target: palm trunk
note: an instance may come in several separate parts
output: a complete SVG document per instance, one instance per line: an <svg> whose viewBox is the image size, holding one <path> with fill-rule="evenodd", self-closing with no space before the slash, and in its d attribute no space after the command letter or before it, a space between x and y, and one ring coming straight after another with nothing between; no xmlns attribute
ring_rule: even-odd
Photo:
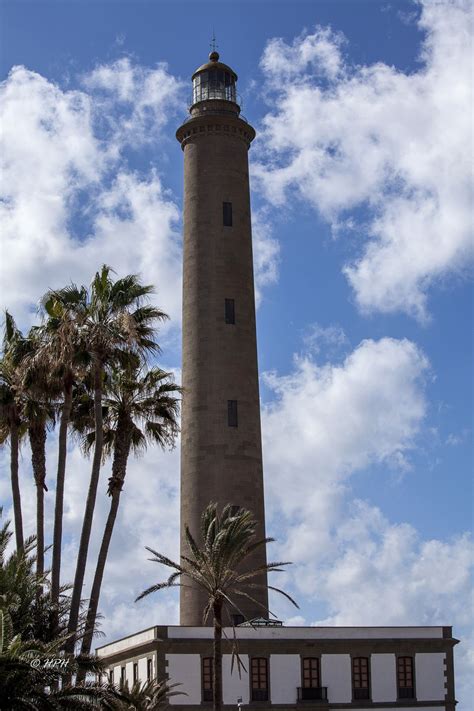
<svg viewBox="0 0 474 711"><path fill-rule="evenodd" d="M111 501L110 508L104 531L91 592L86 622L86 631L82 641L81 655L88 655L91 649L104 571L111 539L118 510L123 482L125 478L127 463L131 445L132 429L132 422L126 417L122 417L118 422L116 434L112 472L112 477L109 484L109 490L111 490ZM86 674L82 674L77 680L82 681Z"/></svg>
<svg viewBox="0 0 474 711"><path fill-rule="evenodd" d="M64 400L62 408L59 432L58 459L55 504L55 509L51 577L51 595L53 606L57 605L59 599L60 581L61 557L64 492L67 450L67 436L72 404L72 380L67 379L64 385Z"/></svg>
<svg viewBox="0 0 474 711"><path fill-rule="evenodd" d="M11 481L15 528L16 546L18 553L24 549L23 525L22 521L21 498L19 484L18 462L19 444L19 427L17 421L12 421L10 429L11 459Z"/></svg>
<svg viewBox="0 0 474 711"><path fill-rule="evenodd" d="M65 646L65 651L71 655L74 651L79 616L83 584L84 580L94 511L101 464L103 445L102 391L103 368L101 361L96 361L94 367L94 405L95 427L95 444L91 475L81 535L73 589L68 627L68 631L71 636Z"/></svg>
<svg viewBox="0 0 474 711"><path fill-rule="evenodd" d="M31 450L32 465L36 488L36 522L37 556L36 571L38 576L42 576L44 572L44 497L46 473L46 458L45 454L46 436L46 427L43 421L28 428L28 432ZM38 593L42 591L41 584L38 589Z"/></svg>
<svg viewBox="0 0 474 711"><path fill-rule="evenodd" d="M213 666L213 711L221 711L222 707L222 601L215 601L213 606L214 622Z"/></svg>

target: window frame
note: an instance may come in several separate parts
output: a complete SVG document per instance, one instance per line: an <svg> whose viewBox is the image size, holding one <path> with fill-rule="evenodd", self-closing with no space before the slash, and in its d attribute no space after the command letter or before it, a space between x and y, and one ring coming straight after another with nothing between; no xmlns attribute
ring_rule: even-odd
<svg viewBox="0 0 474 711"><path fill-rule="evenodd" d="M301 656L301 689L310 689L321 688L321 667L320 656ZM316 661L316 677L317 685L305 686L305 662L308 661L312 661L312 660ZM310 677L309 681L312 682L312 672L310 669Z"/></svg>
<svg viewBox="0 0 474 711"><path fill-rule="evenodd" d="M238 400L227 400L227 423L228 427L234 428L238 428Z"/></svg>
<svg viewBox="0 0 474 711"><path fill-rule="evenodd" d="M250 671L249 675L250 689L250 701L261 701L268 702L270 694L270 666L268 657L260 656L256 656L250 658ZM264 681L267 686L260 688L254 687L254 662L258 662L257 671L257 682L259 685L263 682L260 678L261 672L261 662L264 662Z"/></svg>
<svg viewBox="0 0 474 711"><path fill-rule="evenodd" d="M201 659L201 689L202 701L213 701L213 691L214 687L213 672L213 657L207 656L203 656Z"/></svg>
<svg viewBox="0 0 474 711"><path fill-rule="evenodd" d="M235 325L236 321L235 314L235 299L231 298L225 298L224 311L224 319L226 325Z"/></svg>
<svg viewBox="0 0 474 711"><path fill-rule="evenodd" d="M396 671L397 693L397 700L401 701L411 700L416 701L416 690L415 667L415 654L410 654L401 653L396 655ZM411 664L411 678L412 686L400 686L400 661L409 659ZM400 694L400 689L411 689L413 693L409 696ZM406 678L406 666L403 673Z"/></svg>
<svg viewBox="0 0 474 711"><path fill-rule="evenodd" d="M351 655L351 675L352 695L353 701L371 701L371 659L370 655ZM366 670L367 680L367 686L360 686L356 687L355 682L355 677L358 673L360 678L365 673L360 669L356 673L355 666L355 662L365 660L367 664ZM367 695L362 695L361 690L367 690ZM357 691L360 691L359 695L357 695ZM359 682L362 683L362 678Z"/></svg>
<svg viewBox="0 0 474 711"><path fill-rule="evenodd" d="M149 657L147 657L147 681L151 681L153 678L153 659Z"/></svg>
<svg viewBox="0 0 474 711"><path fill-rule="evenodd" d="M138 661L134 662L133 663L133 673L132 671L133 684L135 684L139 679L138 665Z"/></svg>
<svg viewBox="0 0 474 711"><path fill-rule="evenodd" d="M223 223L223 227L233 227L233 207L232 202L228 201L223 201L222 206L223 214L222 212Z"/></svg>
<svg viewBox="0 0 474 711"><path fill-rule="evenodd" d="M125 684L126 682L126 664L125 666L121 666L120 678L120 682L121 684Z"/></svg>

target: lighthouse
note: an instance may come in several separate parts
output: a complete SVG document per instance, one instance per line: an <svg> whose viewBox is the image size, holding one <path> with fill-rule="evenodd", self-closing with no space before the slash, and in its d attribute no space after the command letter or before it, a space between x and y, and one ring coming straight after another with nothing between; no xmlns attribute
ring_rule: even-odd
<svg viewBox="0 0 474 711"><path fill-rule="evenodd" d="M248 152L256 132L242 117L236 88L237 74L213 52L193 76L193 94L188 117L176 134L184 153L183 376L181 476L181 553L188 554L183 532L186 524L199 541L201 514L210 502L251 510L256 521L258 538L265 538L264 505L248 165ZM262 588L248 590L256 602L238 597L239 618L229 605L224 620L222 667L223 709L259 702L262 708L295 711L308 702L307 708L352 709L420 708L443 711L455 710L453 647L458 643L449 626L380 627L286 626L280 621L269 622L266 577L261 575ZM203 625L203 611L207 600L197 588L181 587L180 624L157 625L150 618L147 628L98 648L97 652L111 679L128 684L156 680L179 685L185 696L172 696L168 703L178 711L207 707L213 698L213 628ZM251 570L267 563L264 545L247 564ZM234 664L236 636L241 664ZM253 625L240 624L254 619Z"/></svg>
<svg viewBox="0 0 474 711"><path fill-rule="evenodd" d="M201 514L210 502L251 510L257 523L256 537L265 538L264 495L257 354L248 153L256 132L241 115L236 86L238 76L230 67L219 61L219 53L212 51L208 62L198 68L192 76L192 98L188 117L175 133L184 153L183 340L182 380L183 386L181 454L181 554L188 555L183 531L186 525L199 541ZM202 625L206 600L199 588L181 588L180 607L180 625ZM237 623L268 615L267 589L263 588L250 591L259 604L240 598L239 607L243 615L235 615L232 622ZM247 564L253 569L266 563L266 548L262 545ZM266 586L266 574L258 582Z"/></svg>

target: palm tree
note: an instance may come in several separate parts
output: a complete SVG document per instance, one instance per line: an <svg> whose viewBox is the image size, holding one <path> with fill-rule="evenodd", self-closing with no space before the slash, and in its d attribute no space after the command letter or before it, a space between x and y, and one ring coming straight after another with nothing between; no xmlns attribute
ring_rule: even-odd
<svg viewBox="0 0 474 711"><path fill-rule="evenodd" d="M46 483L46 456L45 452L47 435L47 429L54 424L55 416L54 405L49 401L40 397L36 399L31 391L27 395L24 410L24 415L26 420L31 451L32 466L36 490L36 534L37 546L36 567L37 575L41 576L44 571L44 552L45 548L44 527L44 492L48 490Z"/></svg>
<svg viewBox="0 0 474 711"><path fill-rule="evenodd" d="M47 428L53 424L55 417L52 382L44 368L38 367L35 358L39 345L36 328L32 328L26 338L18 329L12 316L6 311L5 322L4 351L1 367L1 400L3 416L1 441L9 434L12 447L12 487L16 522L21 515L21 508L18 478L18 449L20 436L28 433L31 451L32 466L37 494L37 573L41 576L44 569L44 498L46 471L45 445Z"/></svg>
<svg viewBox="0 0 474 711"><path fill-rule="evenodd" d="M36 543L37 547L36 562L37 576L42 577L44 570L44 552L45 548L44 529L44 492L48 490L46 484L46 447L47 431L54 426L56 413L56 404L55 397L57 393L56 382L50 376L49 372L39 365L36 358L39 349L38 332L37 328L32 328L25 342L26 354L18 365L17 373L21 384L21 392L23 399L23 416L27 430L30 446L32 467L36 490Z"/></svg>
<svg viewBox="0 0 474 711"><path fill-rule="evenodd" d="M79 289L73 285L60 291L49 290L41 300L44 322L38 329L38 348L34 358L38 366L51 374L51 380L57 382L57 386L62 392L59 408L60 414L54 519L51 576L51 596L53 603L53 628L57 621L57 616L54 612L54 605L59 605L64 497L67 452L67 436L71 413L74 384L83 372L88 359L82 348L77 313L85 297L83 288Z"/></svg>
<svg viewBox="0 0 474 711"><path fill-rule="evenodd" d="M55 299L68 307L72 297L73 312L77 321L84 349L90 355L94 394L95 441L91 475L81 533L71 604L71 609L68 628L71 636L66 645L66 651L72 654L74 647L74 634L77 627L91 531L103 450L103 424L102 405L104 378L107 366L119 363L123 364L130 361L130 355L141 356L150 352L159 352L159 347L155 340L157 322L169 318L160 309L142 303L153 291L152 287L140 283L136 274L113 281L110 268L104 265L94 278L89 290L84 288L78 289L73 285L55 293Z"/></svg>
<svg viewBox="0 0 474 711"><path fill-rule="evenodd" d="M162 449L173 447L178 431L179 399L175 396L181 393L181 389L172 379L171 374L156 367L148 371L134 369L113 371L103 404L105 412L105 450L113 450L112 475L109 479L107 492L110 497L110 509L104 530L91 592L86 622L86 631L82 641L81 653L86 655L90 653L102 581L110 543L116 519L130 451L140 452L146 449L147 443L158 444ZM93 430L85 440L91 446L95 434Z"/></svg>
<svg viewBox="0 0 474 711"><path fill-rule="evenodd" d="M255 582L263 573L274 572L281 572L281 567L290 563L278 562L267 563L255 569L246 569L245 564L255 549L275 540L271 538L257 540L255 532L256 524L251 512L241 509L234 513L232 505L226 505L220 514L216 503L210 503L203 513L201 521L201 533L203 544L200 549L188 527L184 527L189 552L188 556L181 556L181 565L150 548L146 547L153 556L151 560L174 570L167 581L153 585L139 595L136 601L158 590L180 586L197 586L203 590L207 598L207 603L203 611L203 619L204 625L212 615L214 631L213 660L213 711L220 711L222 707L222 631L224 610L234 609L241 614L237 601L240 596L258 604L249 591L258 588L266 587L281 594L297 607L297 603L281 589Z"/></svg>
<svg viewBox="0 0 474 711"><path fill-rule="evenodd" d="M21 437L24 432L14 381L14 372L5 357L0 364L0 443L4 444L9 437L10 443L10 469L16 543L17 550L21 550L24 545L23 526L18 464L19 446Z"/></svg>
<svg viewBox="0 0 474 711"><path fill-rule="evenodd" d="M23 359L25 339L17 327L13 318L7 310L5 314L5 322L3 342L3 354L0 363L0 443L4 444L9 438L10 442L10 467L16 543L17 550L22 550L24 543L23 526L19 477L18 460L20 441L25 432L20 391L17 374L17 365Z"/></svg>
<svg viewBox="0 0 474 711"><path fill-rule="evenodd" d="M51 638L47 606L52 604L49 595L43 595L39 601L37 591L37 575L34 570L35 560L33 553L35 546L34 538L27 539L23 548L6 557L6 550L12 535L7 522L0 530L0 695L2 711L20 711L24 709L42 711L103 708L111 708L108 704L124 698L118 689L109 684L86 684L80 685L62 684L60 689L58 682L62 672L56 667L41 664L46 658L61 658L65 640L64 632ZM63 658L65 667L74 671L85 667L92 672L101 673L104 669L97 658ZM63 613L67 611L68 601L65 597L66 603ZM44 575L42 583L48 584Z"/></svg>

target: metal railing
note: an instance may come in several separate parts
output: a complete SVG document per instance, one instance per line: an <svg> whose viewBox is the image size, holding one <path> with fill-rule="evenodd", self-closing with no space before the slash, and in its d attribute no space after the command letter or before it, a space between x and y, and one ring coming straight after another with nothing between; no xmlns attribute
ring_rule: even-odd
<svg viewBox="0 0 474 711"><path fill-rule="evenodd" d="M218 110L214 111L210 110L206 110L205 114L202 115L209 116L214 116L212 115L221 116L227 113L232 116L236 116L236 112L230 111L227 112L223 110ZM195 116L188 116L184 118L182 123L185 124L191 121L197 117ZM239 118L246 123L248 123L247 118L241 114L239 114L238 117Z"/></svg>
<svg viewBox="0 0 474 711"><path fill-rule="evenodd" d="M268 701L268 689L252 689L251 694L251 700L254 701Z"/></svg>
<svg viewBox="0 0 474 711"><path fill-rule="evenodd" d="M354 700L369 700L370 698L369 689L367 688L354 688L353 690L353 694Z"/></svg>
<svg viewBox="0 0 474 711"><path fill-rule="evenodd" d="M298 693L298 701L310 701L314 700L318 701L327 701L327 687L298 687L297 691Z"/></svg>

